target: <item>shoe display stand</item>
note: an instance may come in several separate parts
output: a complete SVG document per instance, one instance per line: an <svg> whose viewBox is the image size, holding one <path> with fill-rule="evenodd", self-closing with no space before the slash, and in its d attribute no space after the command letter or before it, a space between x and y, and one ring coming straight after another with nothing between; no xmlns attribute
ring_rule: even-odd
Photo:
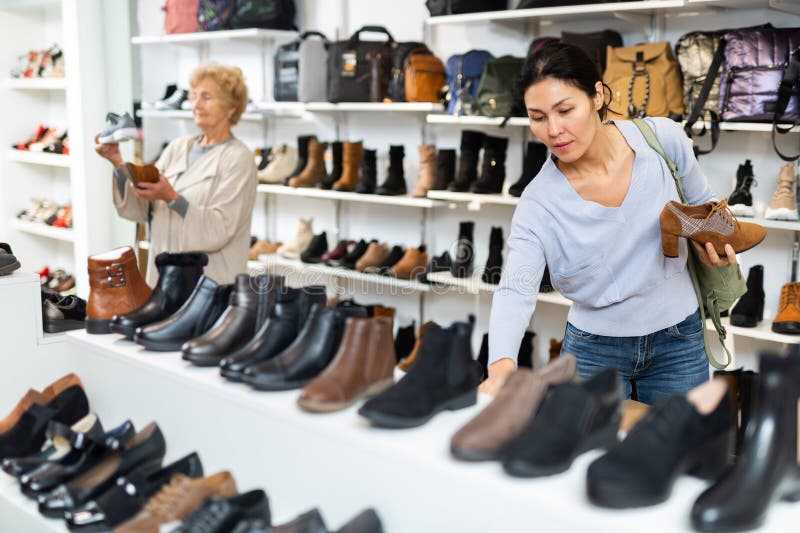
<svg viewBox="0 0 800 533"><path fill-rule="evenodd" d="M101 0L64 0L48 2L9 2L0 7L0 39L6 57L0 68L7 74L18 55L56 43L63 49L67 74L61 78L5 79L0 87L3 95L0 110L4 118L3 134L0 139L5 147L0 172L0 211L3 215L0 225L0 234L12 244L26 271L37 270L44 266L64 268L75 275L78 293L84 297L89 293L85 259L90 254L111 246L111 210L96 208L109 202L109 174L88 139L105 114L105 84L95 82L104 79L102 56L91 52L103 46L102 32L79 31L81 27L101 27ZM25 223L14 216L31 202L31 198L45 198L72 205L73 227L66 230L39 223ZM10 145L24 140L40 124L67 128L71 142L69 155L14 150Z"/></svg>

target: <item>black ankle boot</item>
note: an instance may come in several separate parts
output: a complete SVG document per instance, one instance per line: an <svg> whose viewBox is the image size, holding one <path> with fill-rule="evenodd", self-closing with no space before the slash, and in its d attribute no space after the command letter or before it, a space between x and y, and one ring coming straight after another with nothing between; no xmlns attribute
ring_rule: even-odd
<svg viewBox="0 0 800 533"><path fill-rule="evenodd" d="M753 207L753 201L750 189L754 182L754 175L751 160L747 159L744 164L738 166L736 177L736 187L728 199L728 204L731 212L738 216L753 217L755 214Z"/></svg>
<svg viewBox="0 0 800 533"><path fill-rule="evenodd" d="M770 354L760 356L761 385L758 395L752 399L753 413L748 425L741 455L733 466L696 500L691 513L692 526L697 530L707 532L728 531L743 531L757 528L764 522L770 505L777 500L800 501L800 467L797 460L798 414L798 398L800 394L800 360L795 353L786 358Z"/></svg>
<svg viewBox="0 0 800 533"><path fill-rule="evenodd" d="M630 433L626 439L591 464L587 473L587 490L589 498L596 505L613 508L625 508L655 505L669 499L675 479L681 474L690 473L712 479L723 471L730 462L734 444L733 406L729 395L725 392L712 413L703 416L685 397L676 396L660 399L651 412Z"/></svg>
<svg viewBox="0 0 800 533"><path fill-rule="evenodd" d="M546 161L547 157L547 149L544 144L536 142L529 142L527 148L523 163L523 169L519 179L509 189L509 194L516 197L520 197L527 186L539 172Z"/></svg>
<svg viewBox="0 0 800 533"><path fill-rule="evenodd" d="M123 334L129 340L133 339L137 328L159 321L175 313L188 299L203 274L203 269L208 263L208 256L204 253L172 253L162 252L154 260L159 273L159 278L156 286L148 299L141 307L127 314L116 316L110 321L110 328L112 332Z"/></svg>
<svg viewBox="0 0 800 533"><path fill-rule="evenodd" d="M343 166L343 143L340 141L335 141L331 143L332 159L332 168L330 174L318 184L319 188L328 190L331 189L334 183L341 178Z"/></svg>
<svg viewBox="0 0 800 533"><path fill-rule="evenodd" d="M363 194L371 194L375 193L377 182L376 150L365 149L363 152L363 156L360 168L360 178L355 188L355 192Z"/></svg>
<svg viewBox="0 0 800 533"><path fill-rule="evenodd" d="M305 263L322 263L322 255L328 251L328 244L326 232L323 232L313 237L308 246L300 255L301 261Z"/></svg>
<svg viewBox="0 0 800 533"><path fill-rule="evenodd" d="M520 368L533 368L533 364L532 359L534 350L533 343L536 334L531 331L525 331L520 346L517 358L517 366Z"/></svg>
<svg viewBox="0 0 800 533"><path fill-rule="evenodd" d="M399 327L395 337L394 344L396 359L398 363L410 354L416 341L416 333L415 320L410 325L403 327Z"/></svg>
<svg viewBox="0 0 800 533"><path fill-rule="evenodd" d="M316 304L324 305L326 301L326 295L325 286L318 285L299 288L285 288L278 294L276 303L271 312L268 320L264 322L250 342L221 361L221 375L227 379L234 381L242 381L245 369L249 367L270 359L278 355L295 340L304 326L311 309Z"/></svg>
<svg viewBox="0 0 800 533"><path fill-rule="evenodd" d="M489 249L489 253L482 277L483 282L496 285L500 282L503 260L502 252L503 246L503 236L502 227L492 227L490 236Z"/></svg>
<svg viewBox="0 0 800 533"><path fill-rule="evenodd" d="M403 163L404 153L404 147L401 145L392 145L390 148L390 161L388 169L388 174L386 179L376 191L380 195L405 195L407 192Z"/></svg>
<svg viewBox="0 0 800 533"><path fill-rule="evenodd" d="M747 281L747 291L732 309L730 315L730 321L731 325L743 327L755 327L763 318L765 295L763 287L763 265L755 265L749 271Z"/></svg>
<svg viewBox="0 0 800 533"><path fill-rule="evenodd" d="M455 192L464 192L468 191L472 183L476 181L478 174L478 167L479 153L486 137L484 133L476 131L464 130L461 137L460 152L457 174L455 180L448 185L448 190Z"/></svg>
<svg viewBox="0 0 800 533"><path fill-rule="evenodd" d="M505 178L506 170L505 165L508 142L508 138L487 136L486 135L483 147L483 157L480 178L469 186L471 192L479 194L501 194Z"/></svg>
<svg viewBox="0 0 800 533"><path fill-rule="evenodd" d="M457 247L457 254L451 269L451 273L454 277L461 278L467 277L471 275L473 271L474 257L474 241L473 237L474 229L474 222L461 222L460 225Z"/></svg>
<svg viewBox="0 0 800 533"><path fill-rule="evenodd" d="M455 178L456 154L456 150L452 149L439 149L437 155L437 173L434 185L430 190L446 190Z"/></svg>
<svg viewBox="0 0 800 533"><path fill-rule="evenodd" d="M306 136L298 136L297 140L298 150L298 161L296 166L290 175L284 178L283 181L284 185L288 185L289 179L290 179L300 174L305 168L308 162L309 146L311 139L316 139L315 135L310 135Z"/></svg>
<svg viewBox="0 0 800 533"><path fill-rule="evenodd" d="M440 411L461 409L476 403L479 378L472 355L471 336L475 317L470 317L470 322L455 322L446 330L432 323L426 330L414 362L403 379L379 395L367 401L359 410L359 414L372 422L375 426L393 428L410 428L424 424Z"/></svg>

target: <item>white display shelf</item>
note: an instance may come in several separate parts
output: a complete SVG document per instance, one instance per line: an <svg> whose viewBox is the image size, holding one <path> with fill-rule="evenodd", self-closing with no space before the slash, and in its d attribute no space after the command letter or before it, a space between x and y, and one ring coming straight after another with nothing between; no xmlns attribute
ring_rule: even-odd
<svg viewBox="0 0 800 533"><path fill-rule="evenodd" d="M345 201L378 204L422 208L428 209L442 205L444 203L426 198L415 198L407 196L384 196L373 194L362 194L351 192L318 189L314 188L296 188L282 185L264 184L259 184L257 190L261 193L308 198L338 200Z"/></svg>
<svg viewBox="0 0 800 533"><path fill-rule="evenodd" d="M145 118L176 119L193 120L193 115L191 110L166 110L142 109L137 112L137 116ZM272 114L264 112L246 112L241 115L241 120L250 121L262 121Z"/></svg>
<svg viewBox="0 0 800 533"><path fill-rule="evenodd" d="M646 0L644 1L620 2L525 9L511 9L505 10L430 17L425 20L428 25L475 23L487 21L498 22L524 21L540 18L552 19L557 18L578 18L584 16L593 18L597 15L619 13L637 13L650 14L669 9L683 8L686 0Z"/></svg>
<svg viewBox="0 0 800 533"><path fill-rule="evenodd" d="M449 286L457 287L465 291L470 294L491 293L497 288L497 285L489 284L482 281L480 275L476 275L464 278L458 278L447 272L427 273L427 279L432 283L436 283Z"/></svg>
<svg viewBox="0 0 800 533"><path fill-rule="evenodd" d="M395 102L391 103L369 102L345 102L341 103L319 102L310 102L305 105L306 110L316 112L357 111L370 112L402 112L425 113L431 113L442 110L443 106L438 103L416 102Z"/></svg>
<svg viewBox="0 0 800 533"><path fill-rule="evenodd" d="M768 8L789 13L800 14L800 4L795 0L686 0L686 7L706 7L729 8L748 8L753 9L764 8Z"/></svg>
<svg viewBox="0 0 800 533"><path fill-rule="evenodd" d="M516 206L519 202L519 198L508 195L498 194L480 194L465 192L454 192L443 190L432 190L427 193L428 198L455 203L468 203L473 207L478 208L483 204L503 205Z"/></svg>
<svg viewBox="0 0 800 533"><path fill-rule="evenodd" d="M18 231L30 234L66 242L74 242L74 232L72 228L64 228L54 227L41 223L26 221L14 218L11 222L11 227Z"/></svg>
<svg viewBox="0 0 800 533"><path fill-rule="evenodd" d="M800 231L800 222L798 221L772 220L763 218L759 218L737 217L737 219L743 222L750 222L758 224L768 229L795 231Z"/></svg>
<svg viewBox="0 0 800 533"><path fill-rule="evenodd" d="M5 80L4 85L8 89L31 90L66 90L66 78L62 77L52 77L50 78L9 78Z"/></svg>
<svg viewBox="0 0 800 533"><path fill-rule="evenodd" d="M782 334L773 332L771 328L772 320L763 320L754 328L748 328L730 325L730 317L724 317L721 321L728 333L737 336L779 343L792 344L800 343L800 336ZM714 332L714 326L712 321L708 318L707 323L707 330Z"/></svg>
<svg viewBox="0 0 800 533"><path fill-rule="evenodd" d="M0 521L3 531L26 533L67 533L68 531L63 520L46 518L40 515L36 501L28 498L20 491L18 481L4 472L0 472Z"/></svg>
<svg viewBox="0 0 800 533"><path fill-rule="evenodd" d="M719 125L721 131L736 132L755 132L770 133L772 130L772 123L746 122L720 122ZM709 131L711 127L711 123L707 121L699 121L693 126L693 130L700 130L702 125ZM800 132L800 127L796 127L792 129L793 134ZM780 126L786 127L791 124L780 124ZM685 125L685 121L682 123Z"/></svg>
<svg viewBox="0 0 800 533"><path fill-rule="evenodd" d="M320 275L330 276L360 282L417 293L431 291L430 286L419 281L399 279L384 275L365 273L343 268L333 267L321 264L306 264L299 260L285 258L275 254L261 256L261 262L248 262L248 269L252 271L260 268L273 269L286 269L291 271L315 275L315 280ZM311 279L305 280L304 284L313 284Z"/></svg>
<svg viewBox="0 0 800 533"><path fill-rule="evenodd" d="M467 116L458 116L446 114L429 114L426 118L427 123L432 124L454 125L467 126L490 126L499 127L505 118L501 117ZM512 117L507 121L507 126L512 127L529 127L529 119L525 117Z"/></svg>
<svg viewBox="0 0 800 533"><path fill-rule="evenodd" d="M17 150L12 148L7 151L7 160L13 161L41 165L65 168L71 167L71 160L69 155L23 150Z"/></svg>
<svg viewBox="0 0 800 533"><path fill-rule="evenodd" d="M213 41L236 40L263 40L288 39L296 37L298 33L294 31L260 29L254 28L244 29L226 30L150 36L137 36L131 38L131 43L136 45L173 43L174 44L196 44Z"/></svg>

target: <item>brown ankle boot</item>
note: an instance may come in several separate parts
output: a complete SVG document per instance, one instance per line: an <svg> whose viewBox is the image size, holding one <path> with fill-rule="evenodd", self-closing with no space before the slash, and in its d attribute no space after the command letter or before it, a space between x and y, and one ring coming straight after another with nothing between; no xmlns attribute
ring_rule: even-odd
<svg viewBox="0 0 800 533"><path fill-rule="evenodd" d="M316 187L321 181L327 177L324 160L324 155L329 143L324 143L320 142L315 139L311 139L309 143L307 164L301 173L297 176L290 179L288 185L294 187Z"/></svg>
<svg viewBox="0 0 800 533"><path fill-rule="evenodd" d="M764 239L766 232L762 226L753 223L739 222L728 209L727 200L693 206L689 206L673 201L667 202L660 215L660 223L663 255L667 257L677 257L679 253L679 236L695 241L704 247L707 242L711 242L720 256L725 257L725 244L730 244L737 253L745 251L755 246Z"/></svg>
<svg viewBox="0 0 800 533"><path fill-rule="evenodd" d="M397 263L389 269L389 275L403 279L415 279L425 271L428 261L428 256L425 245L422 245L418 248L410 247L405 253L398 263Z"/></svg>
<svg viewBox="0 0 800 533"><path fill-rule="evenodd" d="M160 173L158 169L155 165L151 164L140 165L132 163L127 163L127 166L130 172L131 178L135 185L141 182L150 183L155 183L159 181Z"/></svg>
<svg viewBox="0 0 800 533"><path fill-rule="evenodd" d="M779 302L779 308L772 325L773 332L788 334L800 334L800 282L789 282L782 286Z"/></svg>
<svg viewBox="0 0 800 533"><path fill-rule="evenodd" d="M436 151L434 145L421 145L418 147L419 153L419 167L418 180L411 194L414 197L426 197L427 193L435 184L437 177L437 168Z"/></svg>
<svg viewBox="0 0 800 533"><path fill-rule="evenodd" d="M90 293L86 310L86 333L95 334L110 333L109 325L113 316L129 313L142 305L149 297L152 291L142 277L138 269L135 255L131 247L120 247L105 253L88 257L88 270L90 286Z"/></svg>
<svg viewBox="0 0 800 533"><path fill-rule="evenodd" d="M363 145L361 141L358 142L343 142L343 155L342 172L341 176L333 185L333 190L348 191L352 191L358 183L359 179L359 170L363 154Z"/></svg>
<svg viewBox="0 0 800 533"><path fill-rule="evenodd" d="M401 361L397 366L401 371L407 372L415 360L421 345L422 339L426 331L433 326L438 326L434 321L428 321L420 326L416 340L412 349L408 356Z"/></svg>
<svg viewBox="0 0 800 533"><path fill-rule="evenodd" d="M633 400L627 399L624 401L620 425L620 429L627 434L650 410L650 406L649 405Z"/></svg>
<svg viewBox="0 0 800 533"><path fill-rule="evenodd" d="M371 318L347 318L344 335L335 358L322 374L305 387L298 401L298 405L303 409L314 412L330 412L344 409L356 402L359 398L371 396L381 393L394 383L393 373L395 358L392 329L392 319L386 316Z"/></svg>

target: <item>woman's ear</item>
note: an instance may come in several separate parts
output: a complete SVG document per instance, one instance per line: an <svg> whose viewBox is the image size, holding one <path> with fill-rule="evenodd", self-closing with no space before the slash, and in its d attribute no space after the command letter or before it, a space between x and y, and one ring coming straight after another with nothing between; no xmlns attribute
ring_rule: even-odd
<svg viewBox="0 0 800 533"><path fill-rule="evenodd" d="M597 81L595 85L596 92L594 98L595 110L600 111L603 107L605 102L604 87L602 81Z"/></svg>

